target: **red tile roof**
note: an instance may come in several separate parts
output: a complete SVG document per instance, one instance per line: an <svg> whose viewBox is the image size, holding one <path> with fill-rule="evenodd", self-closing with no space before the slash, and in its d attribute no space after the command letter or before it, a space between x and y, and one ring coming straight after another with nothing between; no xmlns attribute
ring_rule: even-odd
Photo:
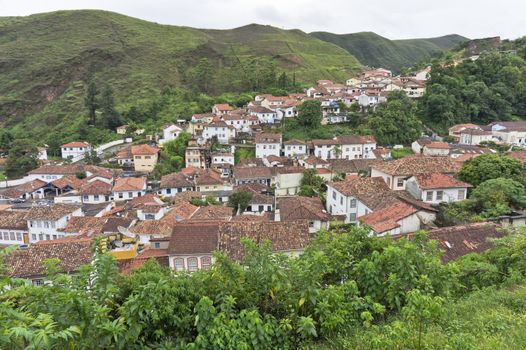
<svg viewBox="0 0 526 350"><path fill-rule="evenodd" d="M345 196L351 196L356 198L372 210L376 210L395 203L399 201L381 177L365 177L351 176L353 177L348 177L343 181L329 183L329 185Z"/></svg>
<svg viewBox="0 0 526 350"><path fill-rule="evenodd" d="M433 142L431 142L425 145L426 148L441 149L449 149L449 145L445 142L441 142L435 141Z"/></svg>
<svg viewBox="0 0 526 350"><path fill-rule="evenodd" d="M361 217L359 219L362 223L369 226L378 234L380 234L398 227L400 226L399 221L419 211L414 207L404 203L398 202L389 207L376 211Z"/></svg>
<svg viewBox="0 0 526 350"><path fill-rule="evenodd" d="M190 218L191 221L204 220L230 220L233 214L233 208L219 205L209 205L200 207L194 212Z"/></svg>
<svg viewBox="0 0 526 350"><path fill-rule="evenodd" d="M219 228L219 222L196 222L192 223L186 222L176 224L173 229L167 253L171 255L208 254L218 250Z"/></svg>
<svg viewBox="0 0 526 350"><path fill-rule="evenodd" d="M306 247L310 239L308 223L305 219L300 221L277 222L257 221L245 221L227 222L220 225L219 230L219 249L235 260L241 260L245 254L245 248L241 242L242 238L247 238L259 245L266 241L270 241L273 252L301 251Z"/></svg>
<svg viewBox="0 0 526 350"><path fill-rule="evenodd" d="M159 149L146 144L141 144L143 145L138 145L132 146L131 151L132 155L154 155L158 153Z"/></svg>
<svg viewBox="0 0 526 350"><path fill-rule="evenodd" d="M51 184L60 189L63 189L68 186L73 189L79 189L84 182L82 179L79 179L75 176L64 176L59 179L53 181Z"/></svg>
<svg viewBox="0 0 526 350"><path fill-rule="evenodd" d="M441 173L456 173L458 170L458 166L450 157L438 157L418 155L414 155L391 161L375 164L372 168L393 176L409 176L424 173L440 172Z"/></svg>
<svg viewBox="0 0 526 350"><path fill-rule="evenodd" d="M180 173L173 173L166 175L162 176L160 184L160 188L193 188L194 186L193 182L188 179L184 174Z"/></svg>
<svg viewBox="0 0 526 350"><path fill-rule="evenodd" d="M136 178L138 177L127 177L125 178L117 178L113 187L113 192L137 191L144 190L146 189L146 178L142 177Z"/></svg>
<svg viewBox="0 0 526 350"><path fill-rule="evenodd" d="M91 146L89 144L89 143L84 142L80 142L76 141L78 142L71 142L61 145L61 148L69 147L72 148L82 148Z"/></svg>
<svg viewBox="0 0 526 350"><path fill-rule="evenodd" d="M297 196L293 197L283 197L278 199L277 207L280 211L280 221L306 220L313 221L317 220L324 221L328 221L329 217L321 201L318 197L308 197Z"/></svg>
<svg viewBox="0 0 526 350"><path fill-rule="evenodd" d="M94 180L96 181L88 182L84 183L80 188L79 192L83 195L107 195L111 194L112 186L112 185L106 182L98 180Z"/></svg>
<svg viewBox="0 0 526 350"><path fill-rule="evenodd" d="M473 187L469 184L456 179L452 176L441 173L431 173L429 174L419 174L414 177L418 185L422 189L431 189L454 188L464 188Z"/></svg>
<svg viewBox="0 0 526 350"><path fill-rule="evenodd" d="M6 256L4 262L10 276L21 278L39 277L46 274L46 270L44 266L44 261L53 258L57 258L61 261L58 265L59 271L63 273L73 273L79 270L80 266L91 263L92 258L91 241L89 238L84 238L72 237L75 239L70 239L50 241L45 241L34 244L25 249L19 249L14 251Z"/></svg>
<svg viewBox="0 0 526 350"><path fill-rule="evenodd" d="M281 143L282 141L282 136L281 134L273 133L262 133L260 134L256 134L255 139L255 143Z"/></svg>
<svg viewBox="0 0 526 350"><path fill-rule="evenodd" d="M0 229L13 230L21 230L26 231L28 230L26 217L27 211L20 211L0 211Z"/></svg>
<svg viewBox="0 0 526 350"><path fill-rule="evenodd" d="M80 208L80 205L66 204L56 204L49 206L33 206L28 212L26 216L26 220L57 220L71 214Z"/></svg>

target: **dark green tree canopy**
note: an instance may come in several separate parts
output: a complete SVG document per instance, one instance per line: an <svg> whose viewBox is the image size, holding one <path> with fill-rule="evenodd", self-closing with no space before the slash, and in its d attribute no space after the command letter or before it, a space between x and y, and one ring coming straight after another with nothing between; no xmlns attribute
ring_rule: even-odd
<svg viewBox="0 0 526 350"><path fill-rule="evenodd" d="M245 211L253 196L252 192L246 191L236 191L229 196L228 205L229 206L233 208L236 212L242 213Z"/></svg>
<svg viewBox="0 0 526 350"><path fill-rule="evenodd" d="M524 174L524 166L520 161L514 158L497 154L484 154L466 161L456 176L461 180L476 186L489 179L504 178L512 179L519 182L524 183L525 179Z"/></svg>
<svg viewBox="0 0 526 350"><path fill-rule="evenodd" d="M298 115L297 122L301 125L307 128L315 128L319 126L321 122L322 118L322 114L321 103L316 100L310 100L304 102L297 107Z"/></svg>

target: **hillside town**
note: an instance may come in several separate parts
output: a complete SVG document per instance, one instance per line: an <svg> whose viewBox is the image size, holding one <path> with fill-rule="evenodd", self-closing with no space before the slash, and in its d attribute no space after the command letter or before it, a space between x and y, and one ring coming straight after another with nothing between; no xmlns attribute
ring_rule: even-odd
<svg viewBox="0 0 526 350"><path fill-rule="evenodd" d="M492 230L479 223L442 228L436 223L439 204L465 201L473 185L454 177L465 162L481 155L495 153L488 143L503 145L512 149L526 147L526 122L495 122L488 125L462 124L451 127L447 138L435 135L423 136L412 143L409 155L395 159L391 154L403 145L379 145L372 135L341 135L328 139L285 139L275 126L298 117L297 106L309 100L320 101L323 125L348 122L342 107L356 105L362 108L373 108L384 101L390 91L400 90L412 98L420 98L424 92L429 67L409 77L393 77L390 71L383 69L367 71L343 84L322 80L304 92L286 96L258 95L242 109L226 104L215 104L209 114L193 114L188 121L177 121L164 127L157 135L150 135L148 143L136 144L126 136L110 145L95 147L81 140L61 145L62 160L48 160L44 148L39 155L41 165L18 180L5 180L0 191L0 245L5 246L15 245L21 248L6 257L6 264L13 268L12 276L30 279L36 286L46 282L42 261L49 258L59 258L64 272L73 273L82 265L91 262L90 243L95 241L118 261L121 272L127 273L152 258L176 271L195 271L209 268L214 262L214 251L220 251L237 261L244 256L243 238L248 238L256 242L270 241L273 251L294 256L300 254L317 231L344 224L367 227L371 235L401 237L426 229L438 240L449 258L484 249L483 241L498 234L498 225L523 225L526 216L523 212L489 220ZM152 174L168 144L179 139L183 135L188 136L184 152L184 167L155 179ZM86 159L90 155L102 156L105 150L114 146L112 167L87 164ZM253 156L236 160L236 152L240 149L251 150ZM526 151L513 151L509 155L526 163ZM458 233L467 230L482 231L481 236L471 235L469 240ZM127 125L116 128L117 134L125 135Z"/></svg>

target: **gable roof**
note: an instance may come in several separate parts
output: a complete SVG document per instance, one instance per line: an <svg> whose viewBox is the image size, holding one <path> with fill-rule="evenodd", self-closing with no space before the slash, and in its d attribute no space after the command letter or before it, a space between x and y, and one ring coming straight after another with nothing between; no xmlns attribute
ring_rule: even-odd
<svg viewBox="0 0 526 350"><path fill-rule="evenodd" d="M72 176L68 175L60 178L51 182L52 185L60 189L64 189L65 187L69 187L73 189L79 189L84 182L82 179L78 179L76 176Z"/></svg>
<svg viewBox="0 0 526 350"><path fill-rule="evenodd" d="M130 228L130 232L137 234L150 235L155 235L170 236L172 232L173 225L165 221L155 220L147 220L143 221L140 221Z"/></svg>
<svg viewBox="0 0 526 350"><path fill-rule="evenodd" d="M492 223L487 223L483 222L464 225L440 228L428 231L428 238L437 241L439 249L444 252L441 258L442 262L446 263L469 253L480 253L494 247L494 243L489 240L504 237L508 233L498 226ZM410 234L406 237L411 240L414 236Z"/></svg>
<svg viewBox="0 0 526 350"><path fill-rule="evenodd" d="M370 213L359 218L362 223L369 226L378 234L391 230L400 226L399 221L409 216L418 212L418 209L412 206L402 202L398 202L390 206Z"/></svg>
<svg viewBox="0 0 526 350"><path fill-rule="evenodd" d="M146 144L142 144L140 145L135 145L131 147L131 151L132 155L154 155L158 153L159 149Z"/></svg>
<svg viewBox="0 0 526 350"><path fill-rule="evenodd" d="M422 189L430 189L453 188L465 188L472 187L471 185L462 181L456 179L452 176L441 173L431 173L427 174L419 174L414 177L418 185Z"/></svg>
<svg viewBox="0 0 526 350"><path fill-rule="evenodd" d="M297 196L293 197L283 197L278 199L277 207L280 211L280 221L307 220L312 221L314 220L327 221L329 220L329 216L325 210L320 198L316 197L310 197Z"/></svg>
<svg viewBox="0 0 526 350"><path fill-rule="evenodd" d="M57 220L71 214L82 207L78 205L66 204L55 204L50 206L34 206L30 208L26 216L26 220Z"/></svg>
<svg viewBox="0 0 526 350"><path fill-rule="evenodd" d="M376 143L374 136L370 135L358 136L360 135L341 135L343 136L338 136L337 139L342 145L365 144L366 143Z"/></svg>
<svg viewBox="0 0 526 350"><path fill-rule="evenodd" d="M398 201L384 180L380 177L362 177L354 176L347 178L343 181L329 183L329 185L345 196L351 196L356 198L366 205L369 209L374 210L385 207Z"/></svg>
<svg viewBox="0 0 526 350"><path fill-rule="evenodd" d="M282 134L272 133L263 133L259 134L255 134L255 143L281 143L282 141Z"/></svg>
<svg viewBox="0 0 526 350"><path fill-rule="evenodd" d="M307 144L305 143L307 142L296 139L293 139L283 142L284 145L298 145L303 146Z"/></svg>
<svg viewBox="0 0 526 350"><path fill-rule="evenodd" d="M199 220L228 220L232 217L233 209L229 207L218 205L210 205L206 206L201 206L194 212L190 218L190 220L194 221Z"/></svg>
<svg viewBox="0 0 526 350"><path fill-rule="evenodd" d="M81 216L77 217L72 217L68 222L65 228L58 230L66 233L77 234L81 234L89 232L92 234L100 234L103 232L103 228L108 218L102 217L94 217Z"/></svg>
<svg viewBox="0 0 526 350"><path fill-rule="evenodd" d="M84 183L80 188L79 192L83 195L107 195L111 194L112 186L112 185L106 182L99 180L94 180L96 181L88 182Z"/></svg>
<svg viewBox="0 0 526 350"><path fill-rule="evenodd" d="M191 217L192 215L199 207L196 206L186 201L179 201L173 205L170 209L161 219L161 221L171 223L169 224L174 224L181 220L185 220Z"/></svg>
<svg viewBox="0 0 526 350"><path fill-rule="evenodd" d="M125 178L117 178L113 187L113 192L136 191L138 191L146 189L146 179L143 177L127 177Z"/></svg>
<svg viewBox="0 0 526 350"><path fill-rule="evenodd" d="M215 171L210 169L206 169L203 173L196 176L195 181L196 185L221 185L225 182L224 181L219 174Z"/></svg>
<svg viewBox="0 0 526 350"><path fill-rule="evenodd" d="M409 176L424 173L440 172L441 173L455 173L458 169L458 165L450 158L448 157L432 156L414 155L395 160L376 164L372 166L372 168L393 176Z"/></svg>
<svg viewBox="0 0 526 350"><path fill-rule="evenodd" d="M89 147L90 145L90 144L86 142L74 141L76 142L71 142L61 145L61 148L69 147L70 148L80 148Z"/></svg>
<svg viewBox="0 0 526 350"><path fill-rule="evenodd" d="M27 221L25 218L28 211L20 211L0 211L0 229L15 230L20 230L27 231Z"/></svg>
<svg viewBox="0 0 526 350"><path fill-rule="evenodd" d="M38 242L25 249L19 249L14 251L6 256L4 262L10 276L21 278L39 277L46 274L46 270L44 266L44 261L53 258L57 258L61 261L58 265L59 271L63 273L72 273L77 271L83 265L88 264L92 261L91 240L88 238L83 238L73 237L76 239L63 239Z"/></svg>
<svg viewBox="0 0 526 350"><path fill-rule="evenodd" d="M273 252L282 252L303 250L308 244L310 237L308 223L305 219L298 221L279 222L259 221L242 221L226 222L220 225L219 230L219 250L223 251L231 258L235 260L241 260L245 253L245 248L241 242L242 238L247 238L259 245L266 241L270 241Z"/></svg>
<svg viewBox="0 0 526 350"><path fill-rule="evenodd" d="M190 181L184 174L180 173L173 173L166 175L162 176L160 183L160 188L184 188L193 187L193 182Z"/></svg>
<svg viewBox="0 0 526 350"><path fill-rule="evenodd" d="M268 179L272 177L272 168L264 166L248 167L243 167L235 166L233 174L234 174L234 178L239 179L251 179L255 178L264 179Z"/></svg>
<svg viewBox="0 0 526 350"><path fill-rule="evenodd" d="M169 245L167 252L170 255L204 254L209 254L214 251L218 250L219 222L186 222L176 224L173 228Z"/></svg>

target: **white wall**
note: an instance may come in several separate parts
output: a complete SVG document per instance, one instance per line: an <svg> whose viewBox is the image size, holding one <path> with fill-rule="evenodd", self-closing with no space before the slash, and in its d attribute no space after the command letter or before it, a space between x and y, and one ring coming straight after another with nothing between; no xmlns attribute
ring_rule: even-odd
<svg viewBox="0 0 526 350"><path fill-rule="evenodd" d="M5 245L19 245L24 244L24 233L28 231L21 230L5 229L0 228L0 244Z"/></svg>
<svg viewBox="0 0 526 350"><path fill-rule="evenodd" d="M284 145L283 147L284 151L284 155L287 157L292 157L296 155L306 155L307 153L307 146L305 145Z"/></svg>
<svg viewBox="0 0 526 350"><path fill-rule="evenodd" d="M28 225L29 239L30 243L34 243L43 240L52 240L64 237L64 233L57 230L65 228L70 218L74 216L83 216L81 208L79 208L72 213L63 217L58 220L28 220Z"/></svg>
<svg viewBox="0 0 526 350"><path fill-rule="evenodd" d="M132 199L141 196L145 194L145 193L144 189L140 191L125 191L113 192L113 196L115 201L120 201Z"/></svg>
<svg viewBox="0 0 526 350"><path fill-rule="evenodd" d="M356 223L358 218L373 211L360 201L354 197L350 196L346 196L341 193L334 188L329 185L328 187L326 199L326 208L329 213L333 215L346 215L345 223Z"/></svg>
<svg viewBox="0 0 526 350"><path fill-rule="evenodd" d="M279 143L257 143L256 146L256 158L265 158L271 155L278 156L279 158L281 151L281 144Z"/></svg>
<svg viewBox="0 0 526 350"><path fill-rule="evenodd" d="M195 255L173 255L169 256L169 262L170 268L171 268L177 272L188 271L188 260L191 258L197 258L197 263L198 263L197 267L198 269L202 269L202 259L204 258L208 258L211 262L211 266L214 262L214 257L210 254L197 254ZM182 259L183 265L183 270L177 270L176 267L176 260L178 259Z"/></svg>

